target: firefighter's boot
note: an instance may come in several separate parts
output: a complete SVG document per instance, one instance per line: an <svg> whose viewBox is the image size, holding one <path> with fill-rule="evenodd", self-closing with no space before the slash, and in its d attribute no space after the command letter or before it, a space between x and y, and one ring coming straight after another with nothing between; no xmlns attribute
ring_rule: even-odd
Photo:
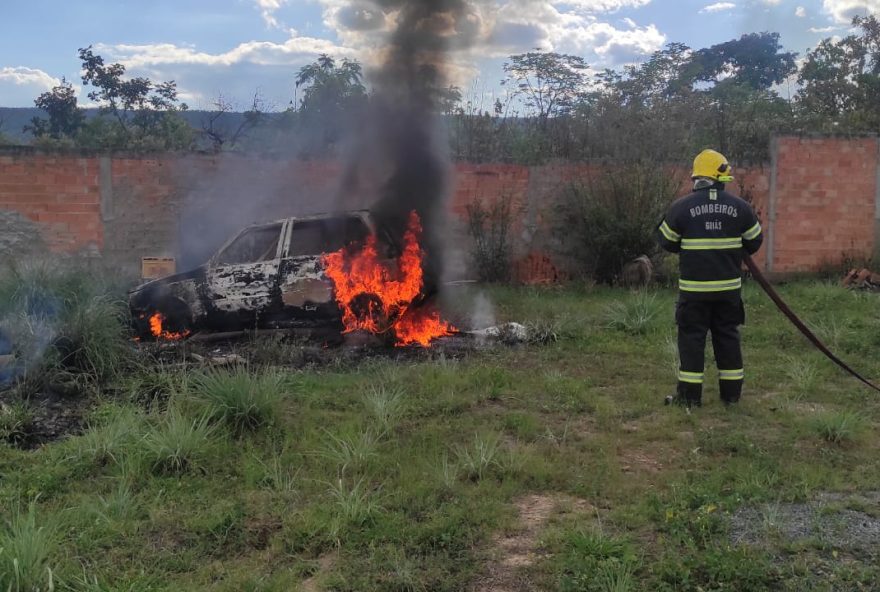
<svg viewBox="0 0 880 592"><path fill-rule="evenodd" d="M671 404L684 406L689 408L702 406L702 384L698 384L683 382L679 382L676 394L667 397L665 401L667 405Z"/></svg>
<svg viewBox="0 0 880 592"><path fill-rule="evenodd" d="M719 383L720 398L725 405L732 405L738 403L740 399L742 390L743 382L742 380L720 380Z"/></svg>

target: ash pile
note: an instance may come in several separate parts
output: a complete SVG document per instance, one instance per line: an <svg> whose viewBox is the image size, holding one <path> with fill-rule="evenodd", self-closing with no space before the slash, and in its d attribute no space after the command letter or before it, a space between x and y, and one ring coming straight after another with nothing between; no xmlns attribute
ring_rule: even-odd
<svg viewBox="0 0 880 592"><path fill-rule="evenodd" d="M456 330L434 340L428 345L399 345L392 334L378 334L360 330L346 333L323 330L262 330L228 333L197 333L184 339L170 340L138 341L136 346L140 354L167 368L191 366L234 366L239 364L277 366L293 369L300 369L355 366L368 360L389 360L403 362L420 362L444 359L463 359L472 354L504 348L556 341L555 337L517 322L512 322L471 330Z"/></svg>

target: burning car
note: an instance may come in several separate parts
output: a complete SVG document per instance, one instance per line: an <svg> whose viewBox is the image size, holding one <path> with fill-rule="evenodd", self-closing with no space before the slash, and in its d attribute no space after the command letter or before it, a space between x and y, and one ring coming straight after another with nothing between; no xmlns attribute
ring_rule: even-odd
<svg viewBox="0 0 880 592"><path fill-rule="evenodd" d="M362 330L378 334L393 334L398 344L427 344L435 337L450 333L451 327L441 321L438 313L420 307L436 289L436 282L425 277L422 267L423 253L417 241L422 229L414 211L402 243L381 227L367 210L338 214L292 218L245 228L214 254L207 263L191 271L162 278L143 285L130 292L129 302L138 335L170 340L181 339L196 330L232 330L254 328L336 327L342 332Z"/></svg>

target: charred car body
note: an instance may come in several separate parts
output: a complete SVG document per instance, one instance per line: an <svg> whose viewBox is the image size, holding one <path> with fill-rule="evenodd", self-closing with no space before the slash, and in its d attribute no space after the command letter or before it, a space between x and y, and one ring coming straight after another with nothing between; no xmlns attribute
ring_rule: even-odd
<svg viewBox="0 0 880 592"><path fill-rule="evenodd" d="M368 236L374 235L382 256L390 261L399 255L399 243L379 225L367 210L338 214L291 218L246 228L217 251L207 263L191 271L170 276L147 283L130 292L129 303L138 334L151 336L151 321L158 312L162 318L162 330L177 335L200 329L225 331L254 328L283 328L340 327L340 312L334 297L333 284L324 274L323 255L343 249L356 249L363 246ZM433 286L425 286L426 293L433 291Z"/></svg>

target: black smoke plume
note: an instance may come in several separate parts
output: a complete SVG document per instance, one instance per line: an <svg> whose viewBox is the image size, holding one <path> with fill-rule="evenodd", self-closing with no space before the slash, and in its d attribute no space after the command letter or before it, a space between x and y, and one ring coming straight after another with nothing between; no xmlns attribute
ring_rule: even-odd
<svg viewBox="0 0 880 592"><path fill-rule="evenodd" d="M369 113L359 133L343 181L342 192L358 191L363 185L363 178L378 179L377 193L373 210L380 221L399 237L403 235L411 210L419 213L424 228L423 245L427 253L426 272L439 279L442 267L444 217L451 173L448 152L448 142L438 115L438 101L443 90L447 88L451 52L472 45L480 34L481 22L474 3L463 0L361 0L348 6L348 14L357 15L362 24L384 23L390 16L396 23L382 52L380 65L369 73L374 92Z"/></svg>

